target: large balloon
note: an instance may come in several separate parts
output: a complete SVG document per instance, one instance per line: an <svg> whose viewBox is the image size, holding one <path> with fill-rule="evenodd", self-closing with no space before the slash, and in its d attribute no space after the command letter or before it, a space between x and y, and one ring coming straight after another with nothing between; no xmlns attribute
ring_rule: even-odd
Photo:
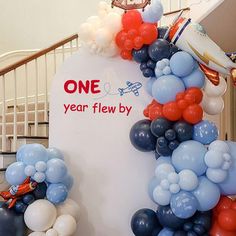
<svg viewBox="0 0 236 236"><path fill-rule="evenodd" d="M161 104L165 104L167 103L175 100L177 94L182 92L185 91L185 87L182 81L177 77L173 75L165 75L167 76L162 76L157 79L153 84L152 89L152 94L156 101Z"/></svg>
<svg viewBox="0 0 236 236"><path fill-rule="evenodd" d="M178 148L174 150L173 154L172 155L172 161L174 166L178 172L185 169L189 169L199 176L203 175L206 171L207 167L204 161L204 157L207 151L206 147L202 144L196 141L190 140L180 144Z"/></svg>
<svg viewBox="0 0 236 236"><path fill-rule="evenodd" d="M60 215L56 220L53 226L53 230L54 228L58 233L60 235L73 235L75 233L77 226L75 219L70 215Z"/></svg>
<svg viewBox="0 0 236 236"><path fill-rule="evenodd" d="M57 158L63 160L64 160L64 157L62 153L59 149L52 147L53 148L48 148L47 151L49 161L51 159Z"/></svg>
<svg viewBox="0 0 236 236"><path fill-rule="evenodd" d="M60 183L58 184L50 184L47 190L47 191L46 195L48 200L54 204L58 204L64 202L66 199L68 195L68 190L65 185L64 185Z"/></svg>
<svg viewBox="0 0 236 236"><path fill-rule="evenodd" d="M183 77L182 79L184 83L186 88L190 88L194 87L201 88L204 86L205 82L205 76L203 72L198 68L196 69L192 72L192 73L187 76Z"/></svg>
<svg viewBox="0 0 236 236"><path fill-rule="evenodd" d="M130 131L130 140L133 146L140 151L146 152L150 151L154 151L156 146L156 137L151 133L150 124L151 126L151 121L149 120L141 120L136 123L133 126Z"/></svg>
<svg viewBox="0 0 236 236"><path fill-rule="evenodd" d="M15 185L16 186L22 184L27 177L25 174L24 169L25 171L25 166L23 162L16 162L12 164L7 168L7 169L5 174L7 182L11 185Z"/></svg>
<svg viewBox="0 0 236 236"><path fill-rule="evenodd" d="M137 236L147 236L152 235L153 231L157 232L161 230L161 227L158 221L156 214L153 210L149 209L141 209L135 213L132 218L131 222L131 226L133 233Z"/></svg>
<svg viewBox="0 0 236 236"><path fill-rule="evenodd" d="M14 210L9 210L5 204L1 202L0 215L0 235L5 236L25 236L26 234L26 227L24 221L23 215L16 214Z"/></svg>
<svg viewBox="0 0 236 236"><path fill-rule="evenodd" d="M56 219L57 212L55 207L53 204L46 200L38 200L28 206L27 210L25 211L24 218L27 227L33 231L38 231L38 232L47 230L48 229L53 225Z"/></svg>

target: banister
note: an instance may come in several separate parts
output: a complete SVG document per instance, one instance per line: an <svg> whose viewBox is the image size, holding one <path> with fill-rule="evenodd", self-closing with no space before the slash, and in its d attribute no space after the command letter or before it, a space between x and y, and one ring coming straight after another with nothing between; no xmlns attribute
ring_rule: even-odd
<svg viewBox="0 0 236 236"><path fill-rule="evenodd" d="M190 11L190 7L185 7L187 8L184 8L172 11L165 13L162 15L166 16L178 13L182 11Z"/></svg>
<svg viewBox="0 0 236 236"><path fill-rule="evenodd" d="M9 72L14 70L23 65L29 63L29 62L34 60L56 49L66 44L67 43L71 42L71 41L76 39L79 37L78 34L75 34L57 43L34 54L21 60L6 67L2 69L0 69L0 76L2 76Z"/></svg>

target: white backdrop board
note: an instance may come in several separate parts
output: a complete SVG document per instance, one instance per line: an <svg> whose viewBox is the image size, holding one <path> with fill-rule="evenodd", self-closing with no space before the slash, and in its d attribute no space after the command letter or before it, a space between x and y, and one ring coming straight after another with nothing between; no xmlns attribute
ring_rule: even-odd
<svg viewBox="0 0 236 236"><path fill-rule="evenodd" d="M132 125L140 119L144 119L143 110L151 100L144 87L145 79L142 75L138 64L122 60L121 58L107 58L91 55L81 50L66 61L57 74L52 85L50 109L50 146L59 148L65 155L71 173L76 179L70 196L82 206L81 217L76 236L131 236L130 219L135 211L146 206L155 210L155 206L148 197L147 190L148 183L154 174L155 162L154 153L143 153L134 149L129 140L129 132ZM94 82L97 87L93 88L95 92L101 90L95 94L90 93L69 93L65 92L64 85L68 80L83 81L100 80ZM118 90L128 88L127 81L137 85L143 84L141 88L131 91L127 89L122 91L127 92L122 97ZM110 112L104 113L99 112L99 106L110 106ZM78 105L86 105L84 111L76 111ZM69 84L68 89L73 90L73 85ZM127 107L130 111L124 110L120 107ZM103 112L108 111L108 107L103 108ZM78 110L83 107L78 106Z"/></svg>

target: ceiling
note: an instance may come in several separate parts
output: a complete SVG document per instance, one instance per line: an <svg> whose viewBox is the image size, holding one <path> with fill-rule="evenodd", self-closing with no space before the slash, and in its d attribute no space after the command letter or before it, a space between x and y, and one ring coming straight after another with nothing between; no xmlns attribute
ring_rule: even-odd
<svg viewBox="0 0 236 236"><path fill-rule="evenodd" d="M226 52L235 52L236 50L236 1L234 0L226 0L221 4L213 11L201 21L201 23L204 27L210 37Z"/></svg>

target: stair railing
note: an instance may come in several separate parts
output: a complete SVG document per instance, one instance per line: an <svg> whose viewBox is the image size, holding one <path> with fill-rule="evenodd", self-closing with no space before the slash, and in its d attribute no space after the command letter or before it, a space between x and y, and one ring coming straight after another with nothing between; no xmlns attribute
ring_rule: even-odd
<svg viewBox="0 0 236 236"><path fill-rule="evenodd" d="M48 86L49 79L53 78L53 77L57 70L58 62L63 62L65 59L67 54L71 55L75 51L77 51L79 47L78 40L78 34L75 34L47 48L42 50L0 70L0 94L2 94L2 152L8 151L9 147L7 147L7 137L6 127L7 98L9 88L12 94L13 100L13 121L13 140L12 144L11 151L16 151L17 147L17 98L18 93L23 93L17 87L23 85L25 90L23 96L25 105L24 106L24 136L29 136L28 130L29 124L28 113L29 97L32 97L32 94L29 94L29 87L34 90L34 95L33 93L35 107L34 112L34 136L37 136L38 132L38 115L39 93L39 89L41 78L44 79L44 86L43 91L44 101L44 121L48 121L48 103L49 99ZM32 76L36 80L33 86L30 85L31 81L28 78ZM52 64L53 71L50 76L49 68L48 63ZM11 77L12 81L8 84L8 77ZM59 59L58 52L61 54Z"/></svg>

